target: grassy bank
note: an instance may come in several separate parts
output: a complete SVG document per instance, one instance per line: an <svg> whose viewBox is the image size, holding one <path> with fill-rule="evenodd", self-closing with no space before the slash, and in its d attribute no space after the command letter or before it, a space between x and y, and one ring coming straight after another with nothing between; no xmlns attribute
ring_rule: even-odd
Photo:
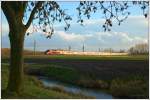
<svg viewBox="0 0 150 100"><path fill-rule="evenodd" d="M148 98L148 93L149 83L147 79L144 75L140 74L134 75L136 74L130 74L125 77L116 77L109 79L102 80L100 79L95 78L95 76L89 73L89 74L82 73L79 71L73 68L69 68L64 66L56 65L40 65L32 64L34 65L30 65L30 67L26 68L29 70L25 70L29 73L28 74L44 76L48 77L51 79L55 79L63 82L72 84L77 85L83 87L95 89L100 90L102 90L106 92L111 93L114 97L119 98Z"/></svg>
<svg viewBox="0 0 150 100"><path fill-rule="evenodd" d="M91 76L92 75L83 74L81 73L77 70L73 68L69 68L64 66L56 65L41 65L33 64L28 67L26 67L26 73L30 75L44 76L50 78L48 79L52 79L67 83L77 85L88 88L103 89L108 88L108 84L105 82L101 80L93 80Z"/></svg>
<svg viewBox="0 0 150 100"><path fill-rule="evenodd" d="M110 91L113 96L120 98L126 98L141 99L148 99L149 97L149 81L144 79L143 76L137 76L133 75L135 76L128 76L128 77L123 79L117 78L112 80L110 88Z"/></svg>
<svg viewBox="0 0 150 100"><path fill-rule="evenodd" d="M13 94L5 93L5 91L8 81L8 65L2 65L1 72L2 72L1 76L2 80L1 88L2 86L2 96L3 100L5 98L24 98L22 99L28 98L41 99L39 98L43 99L47 99L46 98L48 99L52 98L50 99L66 98L91 98L93 97L88 97L81 94L76 94L68 93L58 88L57 89L53 88L54 89L46 88L42 85L40 81L39 81L34 77L30 77L32 76L25 75L24 82L24 91L23 89L22 93L18 94Z"/></svg>
<svg viewBox="0 0 150 100"><path fill-rule="evenodd" d="M41 65L33 64L31 65L26 67L25 69L26 73L32 75L45 76L50 78L50 77L54 79L58 79L65 82L71 82L69 83L75 82L75 79L76 81L79 77L79 73L75 69L66 67L62 67L58 65L49 65L51 66L47 65Z"/></svg>

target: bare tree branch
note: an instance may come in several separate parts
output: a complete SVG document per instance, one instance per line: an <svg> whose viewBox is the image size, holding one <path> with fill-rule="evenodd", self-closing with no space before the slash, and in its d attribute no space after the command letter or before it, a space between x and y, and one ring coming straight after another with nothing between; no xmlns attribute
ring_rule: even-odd
<svg viewBox="0 0 150 100"><path fill-rule="evenodd" d="M43 2L41 2L39 1L35 6L32 11L28 21L27 20L27 24L25 26L27 29L29 27L33 20L35 14L37 10L37 8L38 10L40 6L41 7Z"/></svg>
<svg viewBox="0 0 150 100"><path fill-rule="evenodd" d="M148 11L146 13L146 9L147 11L148 9L149 3L146 1L135 1L131 2L127 1L105 1L107 2L103 1L80 1L80 3L78 7L77 6L78 16L78 21L76 21L82 25L83 25L83 17L87 17L87 19L90 19L91 15L97 11L102 11L102 13L104 16L105 21L103 25L102 26L105 32L106 31L110 31L112 26L113 26L113 22L115 19L118 23L118 25L119 25L128 18L128 15L130 15L130 10L128 8L134 5L138 5L143 11L143 14L146 18L148 15Z"/></svg>

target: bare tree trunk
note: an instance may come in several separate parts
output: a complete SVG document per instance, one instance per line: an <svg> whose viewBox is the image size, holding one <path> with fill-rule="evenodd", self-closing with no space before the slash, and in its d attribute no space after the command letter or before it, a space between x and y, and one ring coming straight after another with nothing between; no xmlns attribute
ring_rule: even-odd
<svg viewBox="0 0 150 100"><path fill-rule="evenodd" d="M10 56L10 62L9 77L7 89L8 92L13 92L20 93L22 88L23 88L23 60L23 54L24 40L24 36L27 29L31 23L28 24L28 27L25 26L22 22L24 14L26 8L25 6L27 2L7 2L3 1L2 4L2 9L7 19L9 26L9 31L10 49L11 49Z"/></svg>
<svg viewBox="0 0 150 100"><path fill-rule="evenodd" d="M7 88L7 90L11 92L15 92L19 93L21 91L23 84L23 63L24 65L23 60L23 55L24 39L24 33L25 33L24 29L21 29L21 26L17 26L19 27L16 27L16 29L12 29L12 31L10 28L10 31L9 36L11 49L10 52L11 50L10 54L11 52L10 57L10 65L9 80Z"/></svg>

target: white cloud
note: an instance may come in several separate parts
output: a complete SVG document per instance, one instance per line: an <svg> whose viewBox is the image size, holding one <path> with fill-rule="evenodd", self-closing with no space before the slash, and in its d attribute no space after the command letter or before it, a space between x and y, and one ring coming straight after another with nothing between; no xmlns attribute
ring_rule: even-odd
<svg viewBox="0 0 150 100"><path fill-rule="evenodd" d="M126 43L130 43L135 44L139 42L139 43L143 42L141 43L146 42L147 42L147 39L145 38L143 38L139 36L131 36L130 33L118 32L98 32L100 33L95 33L95 37L102 37L99 39L101 39L106 42L106 40L107 40L111 39L110 42L109 40L110 44L112 39L112 42L115 41L120 40L117 42ZM104 37L106 38L101 38Z"/></svg>
<svg viewBox="0 0 150 100"><path fill-rule="evenodd" d="M71 33L67 33L63 31L56 31L56 35L57 33L58 35L59 36L63 39L67 41L84 41L84 40L93 36L92 34L86 34L82 35L82 34Z"/></svg>
<svg viewBox="0 0 150 100"><path fill-rule="evenodd" d="M56 33L60 38L64 40L64 42L67 41L75 43L80 42L78 41L82 42L84 41L92 43L92 42L97 43L101 43L101 45L106 46L110 47L109 46L113 47L113 45L116 46L120 47L119 46L129 47L136 44L140 43L144 43L148 41L147 40L146 38L143 38L139 36L131 36L130 33L118 32L98 32L87 34L70 33L67 33L63 31L57 31ZM97 44L92 44L95 45Z"/></svg>
<svg viewBox="0 0 150 100"><path fill-rule="evenodd" d="M145 18L143 14L142 16L129 16L128 20L131 21L138 21L138 24L143 25L148 25L148 18Z"/></svg>
<svg viewBox="0 0 150 100"><path fill-rule="evenodd" d="M92 19L88 20L84 20L83 24L86 25L88 25L99 24L97 23L101 24L105 22L105 19Z"/></svg>

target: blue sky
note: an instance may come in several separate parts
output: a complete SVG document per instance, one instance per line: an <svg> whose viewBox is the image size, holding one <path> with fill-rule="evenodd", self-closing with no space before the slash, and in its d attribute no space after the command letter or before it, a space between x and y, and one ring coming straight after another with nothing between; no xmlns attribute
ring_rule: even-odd
<svg viewBox="0 0 150 100"><path fill-rule="evenodd" d="M78 50L78 51L82 50L82 45L84 44L87 51L97 51L99 47L100 48L103 49L108 48L112 48L117 50L120 49L127 49L134 45L139 43L143 43L148 41L148 19L143 17L142 13L142 9L141 11L139 7L130 7L129 10L131 14L128 19L121 24L121 26L118 26L116 22L114 22L111 32L104 32L101 26L104 22L102 13L93 14L90 20L88 20L85 18L84 22L85 26L81 26L79 23L75 23L77 22L77 14L76 7L77 7L79 3L77 2L59 2L60 6L64 9L69 9L65 11L74 19L69 23L71 23L71 27L68 31L64 31L64 25L66 24L60 23L55 23L54 28L55 26L55 33L52 37L51 39L47 39L42 33L34 33L30 35L25 37L25 49L33 49L33 41L36 40L37 44L37 50L55 49L59 48L63 49L67 49L70 44L72 48L72 50ZM9 48L9 43L8 34L9 30L7 21L3 13L2 14L2 45L3 49L5 47ZM31 26L28 31L33 28Z"/></svg>

